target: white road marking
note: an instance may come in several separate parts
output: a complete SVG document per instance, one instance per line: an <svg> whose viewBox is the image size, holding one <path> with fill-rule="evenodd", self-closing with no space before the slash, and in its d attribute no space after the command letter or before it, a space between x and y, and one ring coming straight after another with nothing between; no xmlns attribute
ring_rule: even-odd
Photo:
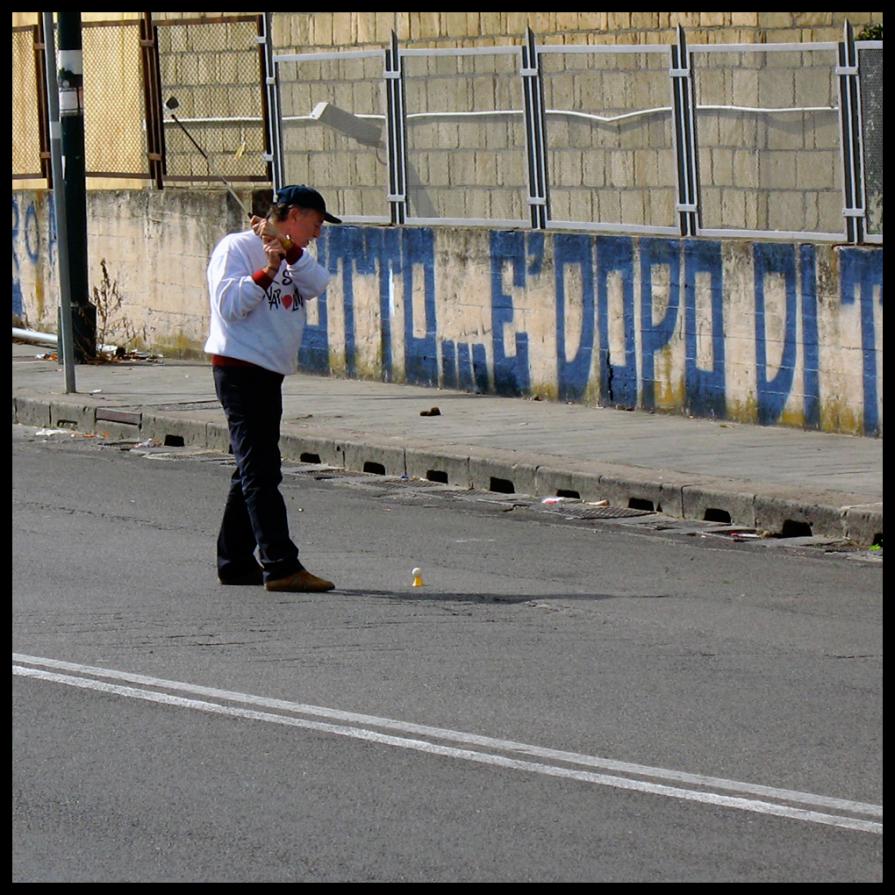
<svg viewBox="0 0 895 895"><path fill-rule="evenodd" d="M450 757L613 787L878 834L882 834L882 824L869 818L882 818L882 806L641 765L423 725L207 687L46 658L13 654L13 674L117 695L223 715L292 726ZM607 770L637 776L618 776L514 758L497 752L511 753ZM159 692L159 688L293 713L285 715ZM369 728L374 727L492 750L487 752L385 733ZM341 725L294 716L308 715L348 722ZM95 679L121 680L150 689L140 689ZM690 784L704 789L685 789L655 780ZM758 799L727 795L717 789L763 797ZM825 808L845 812L837 815L810 809ZM73 672L76 677L59 671Z"/></svg>

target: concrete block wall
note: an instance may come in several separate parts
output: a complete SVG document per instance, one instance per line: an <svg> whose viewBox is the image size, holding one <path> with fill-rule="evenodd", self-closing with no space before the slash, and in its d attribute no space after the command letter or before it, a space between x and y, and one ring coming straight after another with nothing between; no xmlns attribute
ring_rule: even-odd
<svg viewBox="0 0 895 895"><path fill-rule="evenodd" d="M274 13L273 44L280 53L384 48L393 30L407 48L519 46L529 26L549 46L630 45L633 53L595 60L570 54L544 57L549 73L545 86L547 107L562 113L548 116L548 160L552 219L583 222L670 225L674 223L675 179L670 115L653 115L610 125L568 117L567 112L613 115L670 105L670 94L665 59L634 52L639 45L675 43L677 25L685 27L690 44L839 41L846 17L856 28L882 21L882 12L848 12L542 13L508 12ZM518 113L522 109L521 87L509 58L408 60L408 112L496 110L487 118L417 119L408 125L410 211L413 216L515 220L527 218L525 136ZM705 111L698 120L704 227L837 232L842 229L836 115L822 112L776 116ZM261 116L260 73L253 23L209 24L224 13L153 12L159 31L163 87L178 96L182 118L249 118ZM115 114L92 114L105 133L89 141L88 162L92 170L144 169L145 135L140 128L142 95L135 47L137 13L83 13L84 22L129 17L131 28L85 28L85 54L98 51L112 76L86 84L91 109L110 105ZM287 180L318 182L349 216L387 217L385 145L360 144L322 125L302 121L286 125ZM705 105L768 106L835 106L835 87L821 53L801 53L788 60L775 53L758 62L746 55L697 60L711 67L699 86ZM328 101L358 116L385 116L381 59L283 67L284 107L287 115L307 117L318 102ZM264 135L260 126L238 122L190 125L219 172L231 178L263 174ZM208 164L171 122L166 128L169 175L209 176ZM13 13L14 25L35 23L37 13ZM91 187L145 186L91 178ZM189 16L199 23L169 28L166 23ZM29 65L28 53L19 53L17 65Z"/></svg>
<svg viewBox="0 0 895 895"><path fill-rule="evenodd" d="M405 64L408 170L408 216L415 218L467 218L526 221L527 168L521 87L514 58L496 55L487 57L409 58ZM280 67L280 93L284 122L284 175L286 182L311 182L331 196L344 214L389 218L388 163L385 134L386 98L383 55L376 58L335 61L284 62ZM360 142L321 122L307 120L322 102L359 118L371 129ZM462 113L494 111L485 124Z"/></svg>
<svg viewBox="0 0 895 895"><path fill-rule="evenodd" d="M483 12L385 12L373 13L339 12L285 13L275 15L274 36L278 46L291 47L294 53L337 47L344 48L386 42L394 30L401 41L433 43L442 46L483 46L521 37L529 26L541 38L560 43L610 43L641 44L674 41L677 25L685 26L693 43L752 43L826 41L840 39L846 17L858 30L865 25L882 22L883 12L842 11L800 12L548 12L487 11Z"/></svg>
<svg viewBox="0 0 895 895"><path fill-rule="evenodd" d="M527 163L522 90L516 56L494 54L475 57L413 57L405 59L406 144L408 161L408 215L412 217L527 221ZM463 113L494 113L474 118Z"/></svg>
<svg viewBox="0 0 895 895"><path fill-rule="evenodd" d="M882 436L882 249L804 243L655 238L461 227L342 226L326 226L315 251L334 276L322 300L310 303L300 362L306 372L553 399L870 436ZM96 284L103 258L123 297L122 316L146 331L148 345L169 355L201 353L208 327L207 259L218 238L245 225L238 209L224 191L95 192L88 195L90 278ZM51 201L44 191L18 191L13 194L13 313L32 329L55 331L58 284Z"/></svg>
<svg viewBox="0 0 895 895"><path fill-rule="evenodd" d="M384 61L381 52L377 57L303 63L284 62L281 66L280 100L282 108L285 182L314 184L337 204L343 214L389 218L388 189L388 163L385 139L386 97L383 77ZM308 118L321 103L328 103L343 113L350 112L367 124L363 142L352 139L337 129Z"/></svg>
<svg viewBox="0 0 895 895"><path fill-rule="evenodd" d="M274 42L279 51L294 52L382 47L393 29L404 46L442 48L520 45L529 26L540 43L553 47L631 45L631 54L602 56L544 53L547 155L551 220L584 223L667 226L677 224L674 140L670 110L610 122L584 119L581 113L608 118L672 106L668 53L648 54L636 50L645 44L669 46L677 41L676 26L684 26L689 44L710 44L839 41L846 16L856 29L881 20L881 13L667 13L432 13L293 13L274 16ZM835 50L785 53L695 53L698 104L697 126L703 228L844 233ZM412 217L521 220L528 217L522 91L515 58L495 57L405 58L407 112L413 116L448 113L437 118L410 118L407 130L409 213ZM385 177L384 155L362 167L351 161L363 148L343 137L317 165L310 164L327 128L292 130L286 156L287 181L316 174L350 214L368 214L360 208L384 205L365 185L372 170ZM355 106L357 73L319 81L317 94L358 115L385 114L384 93L372 114L364 101ZM303 64L283 77L300 85L286 104L289 114L307 115L313 107L304 95L313 91L314 65ZM497 114L456 119L451 113L491 111ZM812 108L810 112L769 113L750 110Z"/></svg>
<svg viewBox="0 0 895 895"><path fill-rule="evenodd" d="M842 164L839 146L838 80L833 73L838 60L835 49L800 52L746 53L694 53L697 107L715 107L699 110L696 122L700 168L702 224L707 229L758 229L836 233L843 232L842 202ZM765 109L812 109L770 114L756 110Z"/></svg>
<svg viewBox="0 0 895 895"><path fill-rule="evenodd" d="M670 52L645 53L632 46L630 53L598 56L562 52L543 54L545 121L551 220L640 225L676 226L676 160L671 110Z"/></svg>

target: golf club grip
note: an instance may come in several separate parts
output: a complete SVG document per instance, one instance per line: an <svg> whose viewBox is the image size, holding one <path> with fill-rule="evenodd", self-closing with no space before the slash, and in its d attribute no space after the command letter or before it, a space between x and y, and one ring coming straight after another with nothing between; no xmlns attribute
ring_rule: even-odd
<svg viewBox="0 0 895 895"><path fill-rule="evenodd" d="M283 245L284 249L289 250L293 244L291 239L280 232L273 222L268 219L267 222L268 226L274 231L275 237L280 240ZM281 256L285 259L285 255Z"/></svg>

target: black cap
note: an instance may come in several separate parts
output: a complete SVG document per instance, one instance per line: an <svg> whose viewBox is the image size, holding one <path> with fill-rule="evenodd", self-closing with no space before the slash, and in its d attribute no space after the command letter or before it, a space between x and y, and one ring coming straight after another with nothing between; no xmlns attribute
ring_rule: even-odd
<svg viewBox="0 0 895 895"><path fill-rule="evenodd" d="M343 222L340 219L327 212L325 202L322 195L316 190L306 185L289 185L279 189L274 198L275 204L292 206L315 210L323 214L325 221L338 224Z"/></svg>

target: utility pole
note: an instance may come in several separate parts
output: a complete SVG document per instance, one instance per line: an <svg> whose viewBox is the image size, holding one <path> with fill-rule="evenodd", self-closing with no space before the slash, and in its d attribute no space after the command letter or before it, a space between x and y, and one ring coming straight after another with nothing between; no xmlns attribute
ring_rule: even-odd
<svg viewBox="0 0 895 895"><path fill-rule="evenodd" d="M59 45L57 76L58 83L62 162L62 183L66 219L65 236L67 244L68 278L71 300L73 345L75 362L82 363L96 355L96 307L89 302L85 156L83 107L83 75L81 21L80 12L62 11L57 13ZM58 181L54 181L54 188L58 188Z"/></svg>
<svg viewBox="0 0 895 895"><path fill-rule="evenodd" d="M71 303L65 196L63 187L62 160L60 133L56 54L53 16L52 12L42 12L45 52L46 87L49 124L54 205L54 212L59 250L60 307L58 332L58 357L64 366L65 380L65 393L76 392Z"/></svg>

